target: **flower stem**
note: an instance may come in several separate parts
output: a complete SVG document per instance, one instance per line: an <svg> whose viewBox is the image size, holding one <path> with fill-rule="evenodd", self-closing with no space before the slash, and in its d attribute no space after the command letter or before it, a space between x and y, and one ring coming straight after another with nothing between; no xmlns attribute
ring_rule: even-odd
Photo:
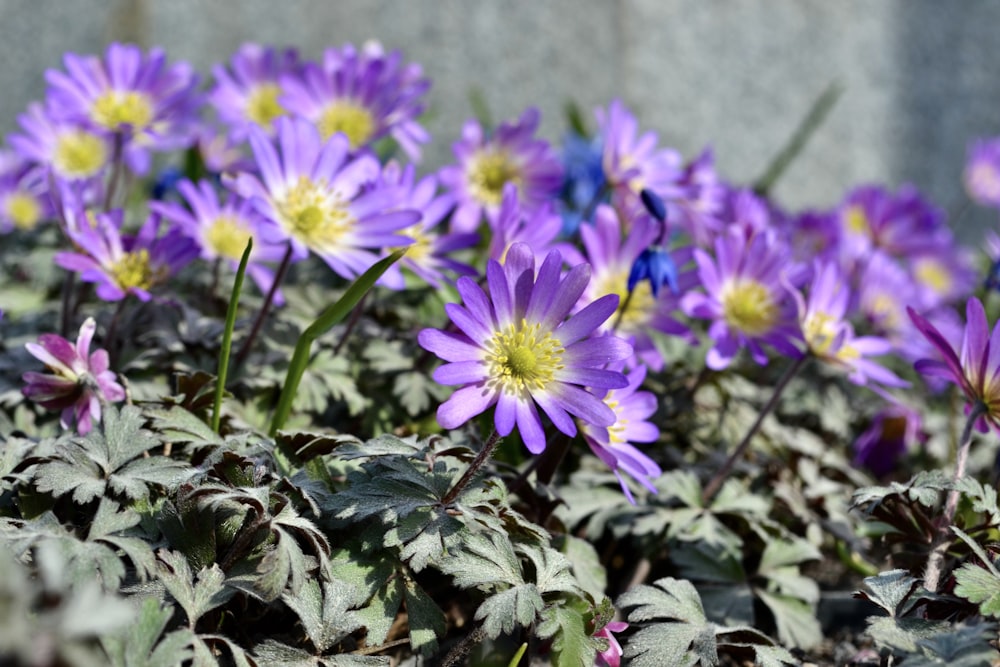
<svg viewBox="0 0 1000 667"><path fill-rule="evenodd" d="M612 329L612 333L617 333L618 330L621 324L632 299L633 291L630 290L621 304L618 310Z"/></svg>
<svg viewBox="0 0 1000 667"><path fill-rule="evenodd" d="M124 158L123 154L124 140L123 132L119 131L114 133L113 138L112 169L107 186L103 203L103 209L106 213L110 211L114 202L115 194L122 177Z"/></svg>
<svg viewBox="0 0 1000 667"><path fill-rule="evenodd" d="M219 433L221 418L221 406L228 370L233 331L235 324L238 302L247 266L253 245L253 239L250 238L244 251L237 271L228 308L220 353L214 397L212 420L212 428L215 433Z"/></svg>
<svg viewBox="0 0 1000 667"><path fill-rule="evenodd" d="M961 494L957 488L952 488L948 494L943 513L937 524L937 533L924 574L924 587L932 593L937 593L941 582L942 569L952 535L950 528L954 519ZM956 465L953 480L955 484L964 477L975 423L987 412L987 406L981 401L977 401L972 407L962 432L956 459Z"/></svg>
<svg viewBox="0 0 1000 667"><path fill-rule="evenodd" d="M778 403L783 392L792 378L796 375L809 357L808 353L798 358L786 370L777 383L769 400L760 411L755 421L739 444L728 457L723 465L713 476L702 492L702 501L704 505L710 503L735 464L742 456L759 429L767 415L771 413Z"/></svg>
<svg viewBox="0 0 1000 667"><path fill-rule="evenodd" d="M248 355L273 302L276 293L289 268L293 250L290 242L278 268L271 286L249 333L237 354L234 365L237 369L242 366Z"/></svg>
<svg viewBox="0 0 1000 667"><path fill-rule="evenodd" d="M455 484L442 499L441 504L447 505L453 502L485 464L491 456L500 441L500 437L496 430L494 429L484 445L461 478Z"/></svg>

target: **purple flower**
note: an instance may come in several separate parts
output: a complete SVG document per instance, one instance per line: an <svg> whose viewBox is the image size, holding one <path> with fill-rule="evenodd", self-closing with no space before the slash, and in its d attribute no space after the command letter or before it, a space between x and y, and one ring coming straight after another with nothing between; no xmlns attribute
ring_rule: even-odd
<svg viewBox="0 0 1000 667"><path fill-rule="evenodd" d="M411 241L397 232L419 220L419 212L399 209L400 187L381 184L381 168L375 157L365 154L350 158L347 138L340 133L323 142L316 127L303 119L282 117L277 120L276 146L261 128L250 128L250 142L261 176L241 172L226 184L251 202L257 211L270 222L262 230L266 242L289 242L294 260L304 259L311 250L343 278L351 279L373 266L383 248L407 245Z"/></svg>
<svg viewBox="0 0 1000 667"><path fill-rule="evenodd" d="M659 438L659 429L648 420L657 409L657 399L651 392L638 390L646 376L646 368L640 365L626 376L629 385L621 389L611 389L604 397L605 404L615 412L616 420L610 427L601 428L588 424L582 428L586 440L594 454L613 470L627 498L634 504L635 500L621 473L627 473L655 495L656 489L649 478L659 476L662 471L655 462L636 448L632 443L653 443Z"/></svg>
<svg viewBox="0 0 1000 667"><path fill-rule="evenodd" d="M287 113L280 101L282 90L280 83L281 77L297 75L300 70L298 55L294 49L279 51L272 47L265 47L252 43L245 43L233 54L228 68L219 63L212 68L215 84L208 96L208 101L216 110L221 120L229 126L231 139L238 141L245 139L251 126L259 127L272 135L274 130L274 120Z"/></svg>
<svg viewBox="0 0 1000 667"><path fill-rule="evenodd" d="M868 468L874 474L879 477L885 476L894 470L899 459L907 450L917 444L923 444L927 439L927 434L923 431L921 414L917 411L901 404L892 404L876 413L870 425L855 441L853 445L855 466Z"/></svg>
<svg viewBox="0 0 1000 667"><path fill-rule="evenodd" d="M149 169L149 150L171 150L188 146L193 141L200 98L196 92L198 77L188 63L178 63L168 66L163 49L153 48L146 54L136 45L110 43L103 59L93 55L82 56L70 53L63 57L67 72L52 70L46 71L48 109L54 118L69 120L109 133L120 133L125 141L125 153L128 164L136 173L144 173Z"/></svg>
<svg viewBox="0 0 1000 667"><path fill-rule="evenodd" d="M325 50L322 65L306 63L300 76L284 76L282 82L285 93L279 100L291 112L307 119L315 124L324 140L340 132L347 137L352 151L368 146L383 136L391 135L411 159L420 159L420 145L430 140L429 133L415 120L423 111L422 98L431 85L418 64L404 64L401 52L393 51L387 54L378 42L368 42L359 50L349 43L338 49Z"/></svg>
<svg viewBox="0 0 1000 667"><path fill-rule="evenodd" d="M681 307L689 316L712 320L708 334L715 344L708 352L706 362L711 369L720 370L727 367L741 347L746 346L757 364L767 364L767 357L759 344L767 343L786 356L797 357L802 355L794 343L802 338L797 322L795 303L787 286L790 280L786 270L790 260L790 251L770 232L755 233L748 237L742 228L733 227L715 240L716 259L700 248L693 250L699 276L706 293L689 292L681 299Z"/></svg>
<svg viewBox="0 0 1000 667"><path fill-rule="evenodd" d="M614 99L606 110L600 108L595 111L603 144L603 167L605 176L616 197L624 201L623 209L629 209L637 204L639 193L644 189L649 189L665 201L677 198L681 193L678 183L681 176L682 163L680 155L672 149L657 149L657 135L652 131L638 136L638 121L619 99Z"/></svg>
<svg viewBox="0 0 1000 667"><path fill-rule="evenodd" d="M27 159L48 167L57 178L68 180L84 180L98 177L109 163L111 155L111 146L106 136L93 131L77 123L55 120L39 103L33 103L18 119L24 133L11 135L8 140L11 146Z"/></svg>
<svg viewBox="0 0 1000 667"><path fill-rule="evenodd" d="M978 140L969 147L964 176L966 191L973 200L982 205L1000 206L1000 137L982 140Z"/></svg>
<svg viewBox="0 0 1000 667"><path fill-rule="evenodd" d="M210 261L222 258L236 271L249 239L254 237L254 244L247 267L247 272L265 295L273 285L274 273L260 262L280 261L284 250L279 246L265 243L259 232L260 218L249 202L231 193L224 203L220 203L218 194L212 183L202 180L197 185L184 179L176 187L187 203L187 207L174 203L151 202L151 209L170 221L176 223L176 228L199 245L201 258Z"/></svg>
<svg viewBox="0 0 1000 667"><path fill-rule="evenodd" d="M525 244L515 244L509 250L504 264L491 259L487 269L488 295L469 277L459 278L457 287L465 305L447 304L445 309L459 333L426 328L417 336L421 346L449 362L436 369L433 379L443 384L463 385L437 411L438 422L446 429L456 428L495 404L495 430L504 437L516 426L526 446L533 454L545 450L546 438L536 406L540 406L560 432L573 437L577 431L573 416L600 427L614 426L617 417L611 407L584 387L599 391L627 387L627 380L620 372L604 370L606 364L625 359L633 353L630 345L616 336L590 336L611 315L617 304L617 296L607 295L566 319L590 279L590 266L581 263L561 277L562 258L557 251L550 252L535 275L535 257Z"/></svg>
<svg viewBox="0 0 1000 667"><path fill-rule="evenodd" d="M661 290L658 295L654 294L649 281L640 281L630 289L628 285L630 271L636 260L659 234L659 225L647 215L632 224L628 234L623 237L622 226L618 213L611 206L603 204L597 207L592 225L583 225L580 229L581 237L586 253L586 259L592 267L592 278L580 301L580 308L601 296L611 294L619 295L619 304L614 316L602 326L601 331L609 334L616 325L615 333L630 338L637 356L654 370L662 369L664 362L653 341L652 331L683 337L694 343L690 330L673 316L679 305L679 297L670 290ZM683 291L693 286L697 280L693 272L685 271L678 274L678 290ZM689 259L689 250L680 254Z"/></svg>
<svg viewBox="0 0 1000 667"><path fill-rule="evenodd" d="M862 186L852 191L841 205L839 211L842 247L849 261L863 261L874 249L879 249L894 257L907 259L917 254L933 253L940 246L950 244L950 235L944 225L944 213L926 201L915 187L906 185L893 194L878 186ZM948 235L949 239L943 239L941 234Z"/></svg>
<svg viewBox="0 0 1000 667"><path fill-rule="evenodd" d="M114 209L108 213L97 213L92 224L67 229L68 236L82 252L61 252L56 254L55 261L59 266L79 273L81 281L96 283L97 296L106 301L119 301L131 293L144 302L152 299L151 290L158 287L199 255L197 246L178 229L172 229L160 237L160 216L151 214L135 236L122 235L123 213L120 209Z"/></svg>
<svg viewBox="0 0 1000 667"><path fill-rule="evenodd" d="M76 345L56 334L42 334L36 343L25 343L28 352L47 366L50 373L27 372L21 377L26 384L22 391L26 397L49 409L62 410L61 423L64 428L70 428L70 424L76 422L79 434L86 434L101 417L102 403L118 402L125 398L125 391L117 381L115 373L109 369L108 353L102 349L89 352L96 325L93 318L88 318L81 327Z"/></svg>
<svg viewBox="0 0 1000 667"><path fill-rule="evenodd" d="M392 161L383 172L383 184L400 186L402 193L398 207L417 211L422 217L415 223L399 232L413 241L400 263L430 285L440 289L446 282L445 271L463 275L473 275L477 272L470 266L449 257L450 253L474 246L479 240L479 235L474 233L441 233L440 226L454 207L454 200L449 194L438 194L438 181L434 175L429 175L416 182L414 165L402 166Z"/></svg>
<svg viewBox="0 0 1000 667"><path fill-rule="evenodd" d="M920 359L915 364L916 370L926 376L945 379L959 386L969 403L983 403L986 413L977 420L977 427L982 433L988 430L987 422L1000 431L1000 325L996 325L990 333L983 304L973 296L966 303L966 326L963 334L960 352L956 351L945 335L923 317L908 307L907 311L914 324L940 355L941 359Z"/></svg>
<svg viewBox="0 0 1000 667"><path fill-rule="evenodd" d="M562 220L550 203L543 204L532 211L521 207L516 186L509 182L504 188L500 209L495 219L489 222L491 237L488 254L489 258L501 261L512 244L520 242L528 245L534 254L540 256L544 255L551 249L574 252L563 243L555 243L562 229Z"/></svg>
<svg viewBox="0 0 1000 667"><path fill-rule="evenodd" d="M711 148L706 148L700 155L685 166L678 179L676 186L680 191L677 197L670 199L666 202L669 218L690 236L694 243L703 247L710 247L715 236L723 228L724 224L720 217L723 213L725 202L730 190L721 180L715 168L714 154Z"/></svg>
<svg viewBox="0 0 1000 667"><path fill-rule="evenodd" d="M611 633L621 633L629 627L629 623L618 621L610 621L600 630L594 633L593 637L600 637L606 639L609 645L607 649L598 653L595 659L594 667L620 667L623 650L616 637Z"/></svg>
<svg viewBox="0 0 1000 667"><path fill-rule="evenodd" d="M503 122L492 134L487 134L476 120L468 120L463 127L461 140L452 147L459 164L442 168L440 175L442 183L456 195L458 206L450 224L455 231L466 232L477 230L484 214L492 221L496 220L500 211L505 184L512 183L516 186L520 205L529 215L557 194L563 181L563 170L559 157L546 141L534 138L540 119L539 111L530 107L516 123Z"/></svg>
<svg viewBox="0 0 1000 667"><path fill-rule="evenodd" d="M45 169L25 160L20 156L9 151L0 151L0 233L7 233L15 229L26 231L32 230L41 222L51 217L53 210L53 206L49 191Z"/></svg>
<svg viewBox="0 0 1000 667"><path fill-rule="evenodd" d="M975 267L975 259L967 249L959 246L955 243L950 233L939 235L940 245L932 251L912 256L906 263L918 292L919 310L929 310L946 304L950 304L972 292L978 283L978 272Z"/></svg>
<svg viewBox="0 0 1000 667"><path fill-rule="evenodd" d="M851 297L851 291L836 265L817 261L814 266L814 276L806 299L796 290L792 291L798 306L799 320L807 350L823 361L847 369L849 381L859 385L866 385L869 380L889 387L904 387L910 385L891 371L866 357L888 354L894 346L888 339L871 336L856 336L852 325L846 318Z"/></svg>

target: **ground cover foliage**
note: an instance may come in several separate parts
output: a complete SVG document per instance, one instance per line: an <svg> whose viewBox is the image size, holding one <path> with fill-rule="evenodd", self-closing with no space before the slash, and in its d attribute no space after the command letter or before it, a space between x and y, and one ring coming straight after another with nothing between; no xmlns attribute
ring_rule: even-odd
<svg viewBox="0 0 1000 667"><path fill-rule="evenodd" d="M455 148L456 163L434 172L417 165L425 133L418 122L429 83L402 55L373 45L331 48L315 63L288 51L247 45L204 80L160 52L113 44L102 56L73 56L49 73L50 97L24 115L0 165L0 661L11 665L475 665L979 665L996 663L1000 589L996 477L997 364L987 323L995 317L995 260L957 245L941 212L912 189L860 186L831 211L785 212L767 197L770 187L834 105L837 89L825 92L758 183L732 185L715 173L710 151L688 162L656 143L619 100L591 117L571 108L566 138L554 145L535 137L537 113L494 124L480 102ZM1000 163L982 143L970 153L969 197L992 206L982 169L1000 179Z"/></svg>

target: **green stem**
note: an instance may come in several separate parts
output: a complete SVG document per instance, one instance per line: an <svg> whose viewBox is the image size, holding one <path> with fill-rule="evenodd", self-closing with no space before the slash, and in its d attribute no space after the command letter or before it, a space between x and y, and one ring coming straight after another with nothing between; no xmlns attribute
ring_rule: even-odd
<svg viewBox="0 0 1000 667"><path fill-rule="evenodd" d="M442 499L441 504L446 506L452 503L465 488L490 458L500 441L500 437L496 430L494 429L484 445L461 478L455 484Z"/></svg>
<svg viewBox="0 0 1000 667"><path fill-rule="evenodd" d="M286 274L294 251L290 242L275 275L274 279L249 333L237 354L234 365L237 369L242 366L246 359L269 311L281 282Z"/></svg>
<svg viewBox="0 0 1000 667"><path fill-rule="evenodd" d="M235 325L238 302L246 270L253 245L253 239L249 238L246 248L243 253L236 275L228 307L216 380L212 418L212 428L215 433L219 433L221 418L221 405L227 377L233 332Z"/></svg>
<svg viewBox="0 0 1000 667"><path fill-rule="evenodd" d="M338 301L327 308L300 336L294 351L269 430L269 434L273 437L284 424L290 414L293 401L299 384L308 365L312 343L348 315L366 293L370 290L385 271L405 254L405 249L401 249L377 262L355 281ZM297 456L295 452L283 452L292 460L296 460Z"/></svg>
<svg viewBox="0 0 1000 667"><path fill-rule="evenodd" d="M940 585L943 566L952 535L950 528L954 519L961 494L957 488L952 488L949 492L942 516L937 524L937 535L930 554L924 576L924 586L929 592L936 593ZM972 408L964 426L957 453L953 482L956 483L964 477L975 424L989 410L984 402L978 399Z"/></svg>
<svg viewBox="0 0 1000 667"><path fill-rule="evenodd" d="M116 131L113 136L112 171L107 186L103 203L103 209L106 213L111 210L115 194L122 176L124 161L123 151L124 145L124 137L122 131Z"/></svg>
<svg viewBox="0 0 1000 667"><path fill-rule="evenodd" d="M784 390L809 357L807 354L795 360L793 364L788 367L776 385L769 400L760 411L755 421L739 444L733 451L722 466L711 479L704 489L702 495L703 504L707 506L710 503L735 464L742 456L762 424L763 420L771 413L778 403Z"/></svg>
<svg viewBox="0 0 1000 667"><path fill-rule="evenodd" d="M754 184L753 190L762 196L766 196L796 157L801 153L808 141L819 128L825 120L843 92L842 86L836 82L832 82L813 104L808 113L790 138L788 142L771 161L764 173Z"/></svg>

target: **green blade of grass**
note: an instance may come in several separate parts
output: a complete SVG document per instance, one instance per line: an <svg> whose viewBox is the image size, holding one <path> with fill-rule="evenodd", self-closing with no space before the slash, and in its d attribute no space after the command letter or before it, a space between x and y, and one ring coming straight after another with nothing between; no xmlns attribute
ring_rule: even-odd
<svg viewBox="0 0 1000 667"><path fill-rule="evenodd" d="M250 238L244 251L237 271L228 307L217 374L211 425L214 432L219 433L221 418L221 405L227 377L233 332L235 325L238 301L254 240Z"/></svg>

